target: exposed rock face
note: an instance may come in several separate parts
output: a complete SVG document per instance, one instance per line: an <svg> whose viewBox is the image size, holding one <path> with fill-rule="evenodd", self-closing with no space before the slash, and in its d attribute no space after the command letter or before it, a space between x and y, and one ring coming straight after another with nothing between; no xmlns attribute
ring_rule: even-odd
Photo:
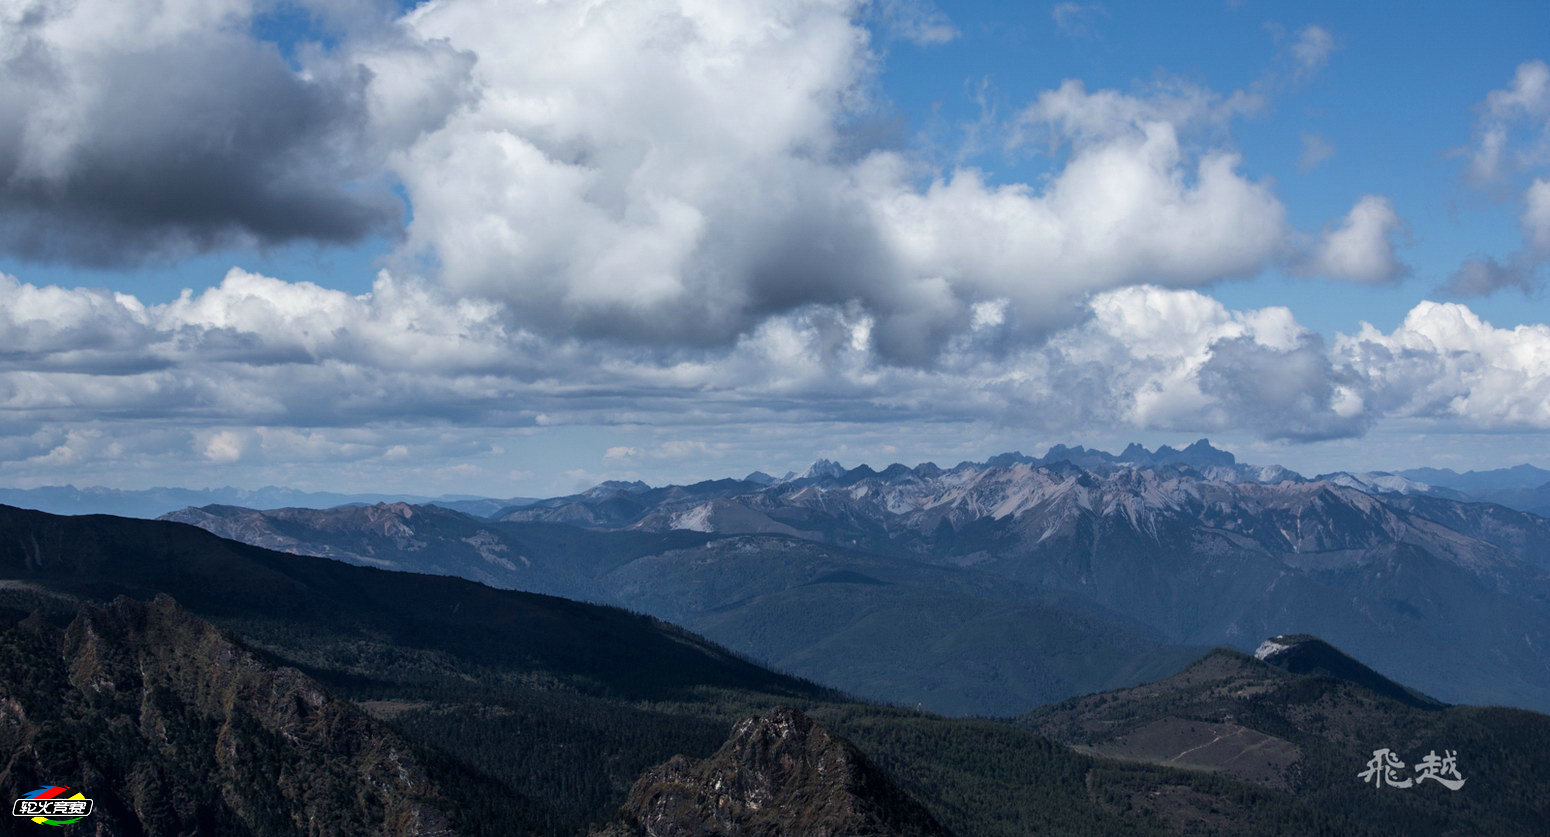
<svg viewBox="0 0 1550 837"><path fill-rule="evenodd" d="M121 598L106 606L82 605L62 630L37 614L0 632L0 750L8 754L0 774L0 794L12 799L37 786L60 782L78 787L96 801L96 811L79 828L102 834L183 834L440 835L453 833L434 779L406 741L294 669L269 666L163 595L150 604Z"/></svg>
<svg viewBox="0 0 1550 837"><path fill-rule="evenodd" d="M652 837L711 837L721 835L835 837L842 835L944 835L949 834L926 809L892 783L849 742L834 735L793 708L779 707L760 717L740 721L724 746L708 759L694 760L679 755L647 773L635 784L616 822L597 834L613 837L644 835Z"/></svg>

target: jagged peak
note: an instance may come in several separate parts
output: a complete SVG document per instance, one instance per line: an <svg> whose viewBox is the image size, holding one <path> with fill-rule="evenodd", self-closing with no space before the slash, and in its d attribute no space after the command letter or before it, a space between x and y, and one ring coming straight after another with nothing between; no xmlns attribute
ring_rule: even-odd
<svg viewBox="0 0 1550 837"><path fill-rule="evenodd" d="M680 755L647 772L632 789L616 821L595 835L697 834L712 837L739 834L804 834L828 837L851 834L886 834L937 837L948 833L922 805L900 789L849 741L836 735L795 708L784 705L738 723L721 749L706 759L692 760Z"/></svg>
<svg viewBox="0 0 1550 837"><path fill-rule="evenodd" d="M628 494L636 494L651 490L652 486L642 481L604 480L583 493L584 496L597 496L612 493L620 492Z"/></svg>
<svg viewBox="0 0 1550 837"><path fill-rule="evenodd" d="M417 507L408 503L401 502L381 502L368 507L378 511L390 513L407 519L414 515Z"/></svg>
<svg viewBox="0 0 1550 837"><path fill-rule="evenodd" d="M824 458L820 458L814 462L800 475L799 479L828 479L837 478L845 474L847 470L837 462Z"/></svg>

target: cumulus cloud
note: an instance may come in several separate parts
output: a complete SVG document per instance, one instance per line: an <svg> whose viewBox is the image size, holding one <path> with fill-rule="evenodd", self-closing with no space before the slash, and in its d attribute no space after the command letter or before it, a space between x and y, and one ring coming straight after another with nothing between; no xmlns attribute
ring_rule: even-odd
<svg viewBox="0 0 1550 837"><path fill-rule="evenodd" d="M305 45L291 58L250 34L255 18L270 5L260 0L23 0L0 7L0 112L0 250L24 258L100 266L119 265L233 245L352 241L374 232L392 232L404 210L382 177L383 139L404 139L405 126L393 120L392 91L373 87L374 73L392 63L386 36L361 36L361 57ZM414 102L423 129L457 100L436 90ZM421 44L402 48L423 55L418 69L427 79L437 76L424 65L445 48Z"/></svg>
<svg viewBox="0 0 1550 837"><path fill-rule="evenodd" d="M1508 87L1489 92L1479 107L1475 146L1469 153L1468 177L1477 184L1488 185L1525 168L1550 163L1550 66L1540 59L1520 63Z"/></svg>
<svg viewBox="0 0 1550 837"><path fill-rule="evenodd" d="M1242 432L1268 439L1308 440L1355 435L1390 415L1482 427L1493 404L1527 427L1541 419L1515 399L1545 385L1537 332L1433 327L1449 308L1420 308L1392 335L1370 330L1326 343L1281 308L1233 312L1196 289L1277 266L1358 282L1390 282L1406 270L1395 253L1402 222L1386 198L1368 194L1316 237L1292 230L1270 182L1247 175L1230 138L1233 123L1266 107L1263 95L1167 81L1120 92L1067 81L1029 101L1004 128L1007 153L1044 158L1049 175L1034 183L1003 182L975 168L934 169L900 149L858 147L842 126L876 113L872 91L879 59L861 7L847 0L502 4L492 0L444 0L288 57L250 39L251 3L168 4L142 43L105 35L148 0L112 5L85 0L5 29L0 62L71 73L71 87L45 73L37 85L1 89L0 163L13 166L0 195L13 249L33 229L39 253L102 229L123 237L122 258L241 237L286 241L281 219L305 238L349 237L371 228L386 177L398 179L414 210L399 264L425 265L425 277L394 267L360 295L233 270L217 286L156 305L110 291L0 283L0 458L34 468L179 450L192 461L247 467L266 461L348 463L481 455L485 448L432 427L531 429L605 425L662 428L662 437L599 444L609 464L718 457L716 444L681 429L711 425L983 420L1062 433L1089 427ZM87 100L116 91L112 70L230 46L235 80L222 107L264 112L272 135L198 144L231 128L217 106L194 124L138 122L131 106L161 87L125 93L122 137L105 129ZM134 173L136 159L205 146L208 183L173 184L199 214L165 218L145 209L166 196L144 184L115 185L122 207L75 186L94 165ZM869 5L872 13L915 22L892 36L940 40L931 6ZM1468 409L1441 406L1426 375L1456 371ZM307 223L307 212L338 209L367 219L336 234ZM1544 195L1528 192L1522 223L1530 242L1544 229ZM183 94L204 114L208 80L178 64ZM41 108L33 89L60 93Z"/></svg>
<svg viewBox="0 0 1550 837"><path fill-rule="evenodd" d="M682 8L669 2L613 4L606 13L581 14L571 2L510 7L485 0L423 6L409 21L418 33L479 55L473 71L481 99L406 151L396 164L415 210L410 243L439 259L443 280L456 290L520 302L513 310L525 323L552 331L660 342L715 343L740 332L763 315L801 302L841 300L884 284L890 265L847 171L833 162L836 115L859 100L871 60L865 30L852 20L849 4L823 2L759 3Z"/></svg>
<svg viewBox="0 0 1550 837"><path fill-rule="evenodd" d="M1550 66L1539 60L1521 63L1508 87L1489 92L1480 106L1475 146L1470 152L1465 178L1473 185L1500 193L1550 164ZM1542 267L1550 258L1550 180L1535 176L1522 191L1520 221L1524 246L1504 257L1479 256L1466 260L1439 290L1454 296L1484 296L1512 286L1530 295L1542 282Z"/></svg>
<svg viewBox="0 0 1550 837"><path fill-rule="evenodd" d="M935 369L891 366L877 350L874 317L852 306L813 306L772 317L731 345L685 355L624 354L590 341L559 342L509 328L499 306L452 299L432 287L383 275L369 293L355 295L233 271L220 286L157 306L102 291L31 287L8 277L0 281L0 345L21 347L0 358L0 405L11 424L0 430L0 457L35 471L185 451L190 461L245 467L261 462L401 462L411 448L415 458L480 455L487 449L465 433L454 442L438 437L434 426L529 429L602 424L660 428L658 439L611 445L603 459L610 463L689 462L723 455L724 445L672 427L957 421L1001 422L1058 435L1091 428L1245 433L1267 439L1304 441L1359 435L1379 421L1397 418L1428 421L1453 430L1550 429L1550 326L1496 329L1460 305L1422 303L1390 334L1369 327L1327 343L1280 307L1235 312L1197 291L1138 285L1097 293L1084 304L1085 317L1038 344L1003 341L1011 323L982 308L975 328L950 338ZM76 345L70 334L103 333L97 346Z"/></svg>
<svg viewBox="0 0 1550 837"><path fill-rule="evenodd" d="M1193 429L1212 431L1249 427L1264 438L1306 440L1358 435L1372 419L1352 403L1353 393L1345 374L1337 374L1320 338L1297 324L1288 309L1277 307L1233 313L1212 298L1193 292L1140 287L1112 291L1093 299L1093 320L1056 338L1043 356L1057 365L1087 373L1074 382L1066 372L1056 390L1071 401L1061 407L1087 413L1088 419L1114 425L1176 430Z"/></svg>
<svg viewBox="0 0 1550 837"><path fill-rule="evenodd" d="M229 463L237 461L243 456L244 440L242 434L229 430L222 430L209 433L204 441L203 454L206 459L216 463Z"/></svg>
<svg viewBox="0 0 1550 837"><path fill-rule="evenodd" d="M1397 259L1396 238L1403 233L1404 224L1385 197L1369 194L1359 199L1344 219L1332 228L1325 231L1304 262L1299 267L1304 273L1370 284L1379 284L1392 282L1408 274L1410 269Z"/></svg>
<svg viewBox="0 0 1550 837"><path fill-rule="evenodd" d="M0 191L0 246L25 255L102 263L243 241L346 240L379 229L402 210L383 187L396 179L413 208L399 263L430 265L431 279L454 295L494 300L510 327L551 340L592 340L661 353L727 348L772 320L815 307L867 319L872 350L891 365L930 366L956 337L977 332L992 307L1012 341L1036 341L1081 319L1083 299L1094 292L1141 283L1187 287L1256 274L1284 259L1292 233L1269 183L1246 176L1228 138L1231 121L1264 107L1262 96L1167 82L1128 93L1065 82L1022 109L1008 131L1008 151L1050 153L1053 174L1040 184L999 183L974 168L935 171L898 149L858 147L845 126L876 112L873 90L879 57L863 19L872 14L899 37L941 41L951 24L925 1L769 0L720 6L653 0L598 5L457 0L420 5L399 19L363 27L330 47L303 44L292 57L248 34L261 0L31 2L0 53L30 81L1 93L0 168L11 167ZM1333 267L1370 276L1386 222L1364 209L1327 249ZM135 14L156 18L142 39L108 37ZM142 83L153 70L176 85ZM321 1L323 15L350 16Z"/></svg>
<svg viewBox="0 0 1550 837"><path fill-rule="evenodd" d="M0 374L0 407L38 417L68 415L80 421L97 409L108 415L202 419L235 417L252 424L354 423L414 415L443 415L437 400L463 390L474 392L498 369L507 379L541 373L522 366L524 343L520 336L508 338L494 304L444 299L422 284L381 277L370 293L354 296L307 283L293 283L233 270L218 287L150 307L131 296L90 289L39 288L0 274ZM498 399L505 390L494 386L488 397Z"/></svg>
<svg viewBox="0 0 1550 837"><path fill-rule="evenodd" d="M835 0L682 7L665 1L610 5L608 14L578 14L565 2L496 11L489 0L462 0L419 8L406 22L420 38L479 56L472 70L477 99L393 158L415 211L406 252L432 255L453 291L508 301L517 325L540 333L619 341L646 347L725 347L774 318L812 306L853 306L870 318L875 349L895 365L930 365L954 336L972 329L977 305L995 302L1022 340L1035 340L1081 318L1081 301L1091 292L1140 282L1188 287L1257 273L1282 259L1290 231L1270 184L1247 177L1226 138L1231 120L1264 107L1262 97L1241 91L1226 96L1180 82L1128 92L1088 89L1073 80L1040 95L1009 126L1009 151L1048 149L1056 169L1042 184L998 183L971 167L936 172L896 149L855 149L838 127L868 113L877 57L852 4Z"/></svg>
<svg viewBox="0 0 1550 837"><path fill-rule="evenodd" d="M1454 303L1421 302L1390 335L1365 324L1358 334L1337 339L1334 353L1338 361L1362 373L1371 405L1384 414L1438 420L1450 426L1472 429L1550 429L1550 325L1536 324L1504 329L1493 327L1465 306Z"/></svg>

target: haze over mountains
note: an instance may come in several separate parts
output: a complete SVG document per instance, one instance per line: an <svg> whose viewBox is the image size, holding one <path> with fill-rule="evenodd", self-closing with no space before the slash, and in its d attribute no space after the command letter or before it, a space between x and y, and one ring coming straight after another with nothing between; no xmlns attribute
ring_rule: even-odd
<svg viewBox="0 0 1550 837"><path fill-rule="evenodd" d="M543 502L531 497L490 498L471 495L427 496L408 494L307 491L275 486L249 490L230 487L199 489L165 487L135 490L67 485L24 489L0 487L0 503L58 514L107 514L152 518L183 508L219 504L259 509L298 508L330 508L334 506L400 502L438 505L480 516L494 515L497 511ZM1550 471L1527 463L1510 467L1460 473L1453 470L1425 467L1394 471L1335 472L1313 478L1343 480L1356 487L1382 492L1414 493L1495 503L1545 516L1550 515ZM1120 464L1140 466L1234 467L1260 481L1304 480L1305 476L1276 464L1260 467L1242 466L1230 452L1218 450L1202 439L1179 450L1165 444L1154 451L1133 442L1118 455L1079 446L1054 445L1041 457L1024 456L1021 452L1002 453L986 461L991 465L1021 462L1046 465L1064 461L1083 467ZM800 477L839 476L852 470L822 458L801 474L788 473L780 479L756 470L742 480L765 485ZM613 492L651 489L646 482L609 480L577 496L593 496Z"/></svg>
<svg viewBox="0 0 1550 837"><path fill-rule="evenodd" d="M163 488L131 490L65 485L26 489L0 488L0 503L57 514L110 514L128 517L153 518L184 507L214 504L230 504L265 509L289 507L321 508L387 502L435 503L445 507L482 515L529 501L524 498L495 499L463 495L446 495L435 497L362 493L311 492L273 486L252 490L229 487L205 489Z"/></svg>
<svg viewBox="0 0 1550 837"><path fill-rule="evenodd" d="M181 524L97 516L69 518L0 506L0 732L13 749L0 784L17 792L67 775L97 798L103 824L118 833L518 834L789 834L920 833L1004 837L1043 832L1067 835L1542 834L1550 779L1550 718L1522 710L1445 707L1309 637L1272 637L1261 660L1220 649L1151 684L1038 709L1013 722L951 719L871 704L758 667L679 628L620 610L484 586L463 580L373 569L242 545ZM1377 794L1354 775L1377 748L1394 748L1413 761L1427 748L1457 752L1467 793L1432 786Z"/></svg>
<svg viewBox="0 0 1550 837"><path fill-rule="evenodd" d="M1337 474L1308 479L1279 468L1244 465L1202 440L1181 450L1132 447L1119 454L1059 446L1040 458L1010 452L981 463L851 468L821 460L801 475L716 480L681 487L607 482L581 494L513 506L484 519L434 506L399 504L320 510L185 509L167 517L256 545L386 568L458 575L499 586L622 605L686 626L757 660L866 697L957 714L1011 715L1048 701L1161 677L1213 645L1251 651L1267 635L1313 632L1444 701L1550 707L1550 665L1541 651L1550 637L1550 520L1494 504L1461 501L1408 483L1391 491L1370 475Z"/></svg>

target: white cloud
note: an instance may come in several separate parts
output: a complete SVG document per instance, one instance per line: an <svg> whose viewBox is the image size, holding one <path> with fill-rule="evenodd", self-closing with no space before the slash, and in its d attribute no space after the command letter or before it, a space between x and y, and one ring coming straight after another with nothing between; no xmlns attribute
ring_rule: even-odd
<svg viewBox="0 0 1550 837"><path fill-rule="evenodd" d="M1476 140L1466 171L1466 180L1477 186L1502 194L1550 164L1550 65L1537 60L1521 63L1508 87L1491 91L1480 106ZM1539 175L1528 182L1521 195L1522 209L1519 218L1524 240L1522 248L1502 258L1481 255L1465 260L1440 290L1454 296L1481 296L1514 286L1529 296L1542 284L1542 267L1550 258L1550 181Z"/></svg>
<svg viewBox="0 0 1550 837"><path fill-rule="evenodd" d="M403 466L406 455L429 468L502 456L486 435L592 425L633 426L657 435L607 448L604 462L634 465L723 459L729 450L721 440L682 428L1006 422L1055 437L1095 429L1226 433L1301 441L1357 435L1379 422L1404 418L1456 431L1550 428L1550 325L1494 329L1462 306L1422 303L1390 334L1364 328L1327 345L1283 308L1233 311L1197 291L1138 285L1096 293L1083 306L1087 316L1038 344L1008 339L1016 329L989 305L976 311L977 327L951 337L934 369L890 366L876 349L871 315L845 306L811 306L770 318L731 346L687 354L621 354L602 343L545 341L504 327L502 314L383 276L371 292L356 296L234 271L221 286L159 306L89 290L31 289L9 278L0 281L0 345L27 347L0 357L0 405L11 424L0 430L0 453L24 476L176 460L269 470L333 463L352 475ZM85 323L110 336L103 349L81 349L65 336L84 333ZM27 317L17 299L48 316Z"/></svg>
<svg viewBox="0 0 1550 837"><path fill-rule="evenodd" d="M669 439L652 444L650 447L618 446L608 447L603 456L604 461L626 463L647 460L669 461L690 460L698 460L721 455L727 447L724 442L712 444L702 440Z"/></svg>
<svg viewBox="0 0 1550 837"><path fill-rule="evenodd" d="M929 46L947 43L957 38L960 34L947 17L931 0L872 0L868 7L888 35L915 43L920 46Z"/></svg>
<svg viewBox="0 0 1550 837"><path fill-rule="evenodd" d="M1090 421L1141 428L1218 431L1251 426L1265 438L1317 439L1362 433L1371 418L1340 403L1346 391L1316 336L1300 327L1285 307L1233 313L1214 300L1194 292L1141 287L1112 291L1093 299L1094 320L1053 340L1044 358L1061 371L1049 394L1062 400L1061 408L1086 412Z"/></svg>
<svg viewBox="0 0 1550 837"><path fill-rule="evenodd" d="M894 364L929 365L953 336L972 329L975 305L998 300L1023 339L1034 339L1081 317L1081 298L1096 290L1145 282L1188 287L1257 273L1281 258L1290 230L1270 185L1241 174L1238 155L1223 141L1231 120L1264 107L1261 97L1241 92L1223 96L1183 83L1155 85L1132 94L1065 83L1022 110L1011 134L1014 149L1049 140L1060 162L1046 184L993 183L973 168L933 172L905 153L847 146L837 126L868 113L877 59L850 3L825 0L706 6L644 1L585 16L564 2L495 11L490 0L460 0L421 7L406 23L421 37L479 57L471 70L477 98L393 159L415 209L406 252L433 254L453 292L505 300L518 326L543 334L618 340L645 346L729 346L770 319L810 306L854 306L869 319L873 346Z"/></svg>
<svg viewBox="0 0 1550 837"><path fill-rule="evenodd" d="M1039 143L1045 136L1052 147L1068 144L1084 147L1143 133L1152 125L1166 125L1181 133L1203 129L1223 131L1234 118L1255 113L1265 106L1263 97L1238 90L1225 97L1205 88L1183 82L1168 82L1151 85L1135 95L1111 89L1091 91L1079 80L1067 80L1057 88L1043 92L1020 113L1012 138L1013 145Z"/></svg>
<svg viewBox="0 0 1550 837"><path fill-rule="evenodd" d="M1325 231L1300 269L1308 274L1374 284L1393 282L1409 272L1409 268L1397 259L1395 239L1404 231L1404 224L1385 197L1373 195L1361 197L1339 224Z"/></svg>
<svg viewBox="0 0 1550 837"><path fill-rule="evenodd" d="M242 457L245 441L243 435L234 431L226 430L211 433L203 445L203 457L215 463L230 463L238 460Z"/></svg>
<svg viewBox="0 0 1550 837"><path fill-rule="evenodd" d="M1336 48L1335 38L1327 29L1316 25L1308 25L1299 31L1289 50L1296 67L1295 73L1298 78L1308 78L1323 68Z"/></svg>
<svg viewBox="0 0 1550 837"><path fill-rule="evenodd" d="M1054 5L1051 9L1051 16L1058 30L1065 36L1075 38L1090 38L1097 37L1097 25L1100 19L1109 17L1109 11L1100 4L1087 4L1072 2L1063 2Z"/></svg>
<svg viewBox="0 0 1550 837"><path fill-rule="evenodd" d="M1333 146L1319 134L1311 133L1303 133L1300 137L1302 151L1298 159L1298 167L1300 171L1305 172L1311 171L1333 156L1334 152Z"/></svg>
<svg viewBox="0 0 1550 837"><path fill-rule="evenodd" d="M1550 325L1538 324L1496 329L1461 304L1421 302L1391 334L1384 334L1365 324L1358 334L1337 340L1334 356L1362 374L1375 408L1388 416L1428 418L1450 426L1471 429L1550 429Z"/></svg>
<svg viewBox="0 0 1550 837"><path fill-rule="evenodd" d="M1533 181L1524 194L1524 210L1520 218L1527 250L1535 256L1542 259L1550 259L1550 180L1540 178Z"/></svg>
<svg viewBox="0 0 1550 837"><path fill-rule="evenodd" d="M868 345L888 363L929 367L955 338L981 330L990 303L1016 341L1035 341L1083 317L1082 302L1092 292L1142 283L1187 287L1256 274L1283 258L1291 231L1269 183L1245 176L1227 138L1232 120L1263 108L1262 97L1165 82L1127 93L1066 82L1023 108L1011 130L1011 151L1046 142L1056 167L1040 184L997 183L973 168L933 171L902 151L856 147L842 126L877 112L872 94L879 58L862 19L875 14L918 40L941 40L947 20L923 1L768 0L726 5L646 0L595 7L573 0L515 6L496 0L448 0L420 5L396 21L364 26L330 47L302 45L299 72L245 33L258 0L174 4L140 41L112 40L109 23L144 12L140 4L88 0L37 28L62 66L93 71L88 87L106 96L123 80L92 62L100 50L141 63L170 43L250 54L274 77L256 105L180 65L172 75L227 103L200 113L280 113L293 92L298 114L243 156L300 168L254 168L252 190L205 176L195 186L224 196L272 188L286 200L243 199L238 206L265 205L264 218L289 224L306 215L285 201L324 189L328 200L351 202L370 192L339 184L382 183L385 168L401 182L414 210L398 264L435 266L431 281L456 296L495 301L478 315L480 329L508 328L538 341L606 341L661 353L727 348L779 318L817 306L866 324ZM240 276L161 315L213 324L240 306L276 363L333 345L338 328L360 345L364 328L397 329L412 314L417 285L397 280L373 292L401 313L354 319L359 302ZM124 131L104 133L85 97L16 102L27 141L15 145L27 171L78 182L72 172L91 163L76 135L120 142ZM224 220L200 208L219 227L201 232L178 220L150 237L153 251L267 235L259 218ZM224 137L226 124L192 125L165 118L144 123L157 140L142 148L153 162L174 159L205 130ZM100 347L90 359L51 355L53 363L106 363L115 355L103 340L148 326L116 314L115 329L83 343ZM130 206L137 192L106 188L69 204ZM283 335L267 327L286 305L310 309ZM242 354L240 346L209 330L205 350ZM448 331L417 352L458 351L459 340ZM312 104L346 122L312 125ZM28 223L31 228L97 231L97 226ZM320 7L341 20L358 4ZM241 168L214 158L223 178Z"/></svg>
<svg viewBox="0 0 1550 837"><path fill-rule="evenodd" d="M721 4L507 4L489 0L442 0L348 38L275 83L351 91L351 125L318 128L331 151L302 154L317 165L399 176L414 208L399 264L436 266L425 279L395 267L360 295L233 270L215 287L154 306L110 291L34 286L0 277L0 457L43 473L71 462L142 462L162 456L248 468L335 464L354 473L412 458L451 466L495 454L471 440L482 430L550 432L587 425L643 427L643 437L595 445L611 465L720 458L718 443L685 429L722 425L894 424L902 420L998 423L1059 433L1088 428L1230 431L1279 440L1350 436L1393 416L1467 427L1546 427L1525 397L1545 387L1540 331L1437 326L1469 309L1419 306L1393 335L1370 330L1326 344L1281 308L1233 312L1195 289L1277 265L1360 282L1389 282L1405 271L1394 250L1403 223L1385 197L1366 195L1317 238L1296 233L1269 181L1248 176L1230 139L1233 122L1264 110L1263 96L1169 81L1119 92L1068 81L1035 97L1006 128L1009 153L1048 155L1049 175L1035 183L1004 183L973 167L936 171L902 150L854 147L841 126L876 113L871 94L879 59L856 4L842 0ZM0 147L25 148L27 172L68 172L78 165L79 102L68 97L33 112L0 88L0 113L26 113L26 121L0 121ZM181 3L150 23L145 45L198 41L250 19L250 5ZM134 48L110 37L122 9L106 4L101 23L78 16L49 42L71 57ZM1539 248L1550 194L1538 180L1525 195L1524 236ZM1326 61L1334 39L1310 26L1292 52L1310 71ZM1495 109L1511 116L1534 106L1532 65L1527 78ZM926 5L883 5L902 20L938 20ZM58 124L58 138L8 145L20 124L28 137ZM456 480L460 471L427 469L426 479ZM940 39L925 23L915 40Z"/></svg>
<svg viewBox="0 0 1550 837"><path fill-rule="evenodd" d="M1476 129L1476 144L1470 155L1468 175L1475 184L1488 185L1526 167L1542 165L1550 161L1550 66L1540 60L1531 60L1519 65L1508 87L1491 91L1480 106L1480 114Z"/></svg>

